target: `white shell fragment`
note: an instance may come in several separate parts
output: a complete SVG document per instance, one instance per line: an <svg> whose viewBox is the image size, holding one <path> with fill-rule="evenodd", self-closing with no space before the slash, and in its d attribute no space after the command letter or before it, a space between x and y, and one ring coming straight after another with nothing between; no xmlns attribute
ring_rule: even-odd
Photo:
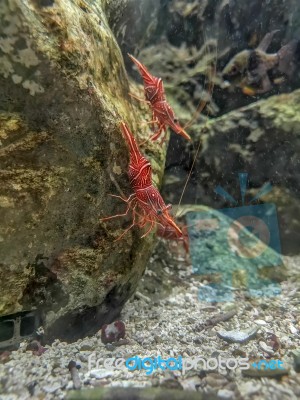
<svg viewBox="0 0 300 400"><path fill-rule="evenodd" d="M296 327L290 323L289 325L290 331L292 334L296 334L298 331Z"/></svg>
<svg viewBox="0 0 300 400"><path fill-rule="evenodd" d="M255 328L252 328L247 331L229 331L221 330L217 332L218 337L219 337L228 342L232 342L241 343L247 342L249 340L254 338L259 328L257 327L253 327Z"/></svg>
<svg viewBox="0 0 300 400"><path fill-rule="evenodd" d="M90 371L90 376L91 378L102 379L112 376L114 373L114 371L113 370L101 369L94 369Z"/></svg>
<svg viewBox="0 0 300 400"><path fill-rule="evenodd" d="M260 341L259 344L261 349L265 352L271 355L275 353L274 352L273 349L264 342L262 341Z"/></svg>
<svg viewBox="0 0 300 400"><path fill-rule="evenodd" d="M263 326L267 325L267 322L263 320L258 320L260 319L253 321L258 325Z"/></svg>

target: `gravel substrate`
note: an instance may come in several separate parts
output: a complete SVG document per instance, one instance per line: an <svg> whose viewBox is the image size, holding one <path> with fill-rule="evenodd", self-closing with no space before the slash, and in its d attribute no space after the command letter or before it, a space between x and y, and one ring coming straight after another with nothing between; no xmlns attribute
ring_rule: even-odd
<svg viewBox="0 0 300 400"><path fill-rule="evenodd" d="M114 387L147 387L151 386L191 390L216 394L219 399L295 399L300 397L300 373L296 371L300 348L300 257L285 257L284 261L287 267L286 277L281 283L281 294L272 298L249 298L246 291L242 289L235 290L235 301L230 303L207 303L198 301L198 290L205 282L205 277L194 275L189 261L181 248L160 241L150 261L148 268L136 294L126 305L120 318L126 325L126 336L118 345L108 344L104 345L101 341L100 334L70 343L55 341L41 356L35 355L30 351L26 351L27 343L22 343L19 349L0 361L0 400L31 399L63 399L74 386L74 374L72 379L68 366L70 361L74 360L80 368L78 372L82 388L103 386ZM222 359L247 357L253 362L263 359L268 360L282 360L285 372L278 369L267 373L253 369L242 372L240 368L209 369L204 370L201 364L183 374L179 371L164 371L158 369L148 376L144 370L131 371L104 368L102 362L97 367L94 361L90 372L88 368L88 358L94 351L98 359L140 357L156 357L160 355L163 359L171 357L201 357L205 359L222 357Z"/></svg>

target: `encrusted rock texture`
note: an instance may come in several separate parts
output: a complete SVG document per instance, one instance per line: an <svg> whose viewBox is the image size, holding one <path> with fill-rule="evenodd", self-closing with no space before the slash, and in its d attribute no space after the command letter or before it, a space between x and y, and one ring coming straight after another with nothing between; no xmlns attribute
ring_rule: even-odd
<svg viewBox="0 0 300 400"><path fill-rule="evenodd" d="M182 186L178 177L184 179L184 169L188 174L198 146L200 150L197 155L192 177L185 193L184 203L187 199L191 202L200 203L220 208L230 206L229 202L214 193L216 186L220 185L241 204L241 197L238 176L238 172L248 172L249 183L245 201L246 205L252 200L266 182L270 182L273 187L272 191L267 195L259 197L261 201L274 203L277 209L283 254L296 254L299 250L295 240L299 227L300 164L298 155L300 150L300 89L291 93L272 96L226 114L218 118L206 122L198 132L193 148L187 149L185 153L174 152L168 159L169 166L165 181L164 193L172 203L176 203L182 192Z"/></svg>
<svg viewBox="0 0 300 400"><path fill-rule="evenodd" d="M21 2L14 0L2 0L0 6L0 261L0 316L33 309L41 313L47 338L60 337L66 339L74 339L99 329L103 323L111 322L134 291L146 265L155 242L155 234L140 240L141 232L134 228L119 241L115 241L130 222L130 216L100 223L101 217L124 212L126 205L121 201L111 198L108 193L129 195L131 191L127 178L128 150L120 132L119 124L122 119L127 122L140 141L144 140L147 128L140 129L140 122L148 116L145 106L132 101L127 92L142 90L128 80L122 55L108 23L106 13L112 18L118 8L110 9L109 1L31 0ZM143 148L152 164L156 185L161 181L165 155L162 147L151 143L150 148Z"/></svg>
<svg viewBox="0 0 300 400"><path fill-rule="evenodd" d="M257 185L262 185L271 176L274 184L289 187L296 193L300 191L300 181L299 177L300 167L297 151L299 146L300 100L300 89L291 93L274 96L254 103L246 107L240 108L214 120L209 121L198 136L202 143L202 154L205 162L211 166L216 172L217 180L221 174L229 180L234 177L234 171L238 171L242 168L246 169L251 175L251 181ZM200 164L198 167L200 173Z"/></svg>

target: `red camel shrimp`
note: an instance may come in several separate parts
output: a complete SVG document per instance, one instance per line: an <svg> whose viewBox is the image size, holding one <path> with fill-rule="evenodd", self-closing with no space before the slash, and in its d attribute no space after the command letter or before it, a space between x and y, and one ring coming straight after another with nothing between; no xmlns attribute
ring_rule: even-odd
<svg viewBox="0 0 300 400"><path fill-rule="evenodd" d="M152 170L150 162L142 155L140 151L133 135L125 123L121 121L121 131L129 147L130 158L128 172L129 179L133 192L127 199L120 196L112 195L121 199L128 204L125 213L103 218L102 221L108 220L114 218L124 216L131 210L133 215L133 222L117 240L124 236L132 227L136 225L143 228L148 222L151 226L142 237L144 237L159 223L162 227L171 226L173 230L177 233L178 237L182 236L182 232L168 212L172 205L166 205L159 192L152 184Z"/></svg>
<svg viewBox="0 0 300 400"><path fill-rule="evenodd" d="M128 55L138 68L140 74L143 80L144 86L144 90L146 101L151 108L153 117L153 122L158 125L158 131L150 138L153 140L157 140L160 136L163 130L164 130L166 134L167 125L176 133L182 136L187 140L191 140L191 138L180 125L171 106L167 103L164 90L162 79L154 76L150 74L146 67L135 58L129 54Z"/></svg>

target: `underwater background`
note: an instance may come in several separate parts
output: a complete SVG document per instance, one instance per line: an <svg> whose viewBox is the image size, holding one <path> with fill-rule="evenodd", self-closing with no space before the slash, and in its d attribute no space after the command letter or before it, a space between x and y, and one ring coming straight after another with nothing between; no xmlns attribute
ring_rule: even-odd
<svg viewBox="0 0 300 400"><path fill-rule="evenodd" d="M0 399L186 399L297 399L300 395L300 257L300 156L300 3L295 0L75 0L1 0L0 8ZM117 359L132 360L122 369L115 364ZM171 361L157 365L158 357ZM241 360L250 364L246 369L241 369Z"/></svg>

